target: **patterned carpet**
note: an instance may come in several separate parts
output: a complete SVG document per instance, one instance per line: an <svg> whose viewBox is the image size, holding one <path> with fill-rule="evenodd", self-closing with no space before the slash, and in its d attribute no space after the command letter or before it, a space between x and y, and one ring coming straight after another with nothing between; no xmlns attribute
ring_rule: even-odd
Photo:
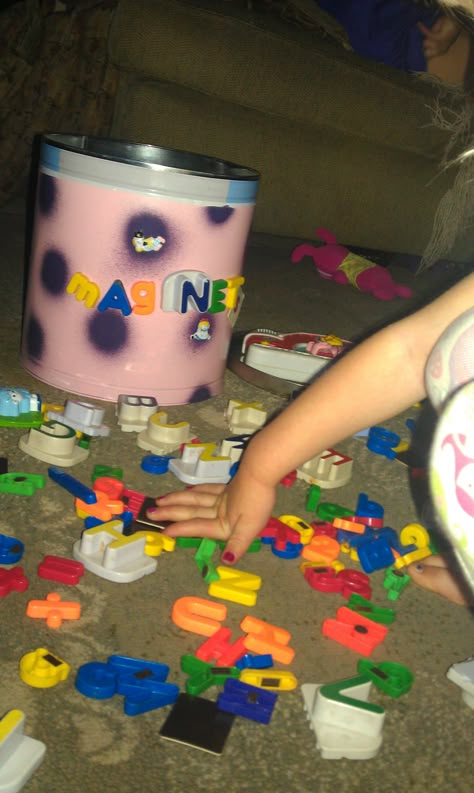
<svg viewBox="0 0 474 793"><path fill-rule="evenodd" d="M471 793L472 712L461 701L460 691L445 676L449 665L472 654L472 622L469 612L410 586L394 605L397 619L372 657L375 662L390 660L406 665L416 677L410 693L396 700L376 691L370 699L385 708L384 743L376 758L362 762L322 760L305 713L300 689L280 694L269 726L236 717L221 758L159 736L171 706L133 717L124 715L122 695L104 700L86 698L73 685L80 666L93 661L104 662L114 653L169 665L168 680L184 690L187 677L180 669L180 656L195 652L204 638L177 627L170 618L173 602L186 595L208 598L207 587L196 565L192 548L160 555L156 571L131 584L117 584L87 572L77 587L58 586L37 576L37 566L46 553L71 557L73 543L79 539L84 522L75 514L72 496L49 479L32 497L1 494L0 533L17 538L26 545L21 564L30 582L27 592L13 592L0 600L1 634L0 698L3 713L17 707L26 713L26 733L47 745L44 762L24 788L25 793L111 793L120 790L144 793L207 793L225 790L231 793L387 793L401 789L415 793ZM412 301L382 304L374 298L320 279L311 264L289 265L292 241L255 237L246 259L247 295L238 324L240 330L264 326L282 331L303 330L334 332L353 339L398 315L443 285L441 275L415 279L411 273L399 271L396 275L416 289ZM266 547L247 555L240 567L264 580L251 615L290 631L295 658L289 668L301 684L337 681L356 674L358 654L321 636L321 622L345 603L340 594L321 594L310 588L299 570L299 560L281 560ZM21 369L18 358L23 280L24 214L21 201L0 213L0 232L2 240L0 354L2 384L38 390L45 401L62 404L69 395L33 379ZM327 494L327 499L353 508L361 491L384 505L387 524L398 530L416 518L405 466L369 452L362 441L350 437L340 448L354 459L353 477L347 485ZM116 423L113 404L106 404L105 421L112 429L110 437L92 442L89 459L71 469L73 475L89 486L94 465L121 465L127 486L153 497L181 486L171 472L157 477L143 471L134 433L122 433ZM229 431L224 415L228 399L259 400L271 416L286 400L252 386L227 371L223 393L208 402L169 409L170 421L189 420L195 435L205 442L228 437ZM38 648L45 648L71 666L70 678L50 689L31 688L19 678L20 658ZM82 606L81 618L53 629L25 614L29 599L43 599L53 590ZM0 428L0 454L8 458L10 471L47 474L47 466L20 451L18 443L22 430ZM280 486L275 514L290 513L311 520L305 506L307 488L300 479L291 488ZM226 623L235 641L249 608L229 602ZM382 570L371 576L374 604L387 607ZM412 412L393 419L389 428L406 436L405 422ZM220 690L215 685L201 695L214 702Z"/></svg>

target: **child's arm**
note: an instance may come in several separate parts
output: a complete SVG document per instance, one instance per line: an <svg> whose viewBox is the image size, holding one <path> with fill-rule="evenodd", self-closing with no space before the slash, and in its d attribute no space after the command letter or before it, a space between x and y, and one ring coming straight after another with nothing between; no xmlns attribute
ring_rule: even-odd
<svg viewBox="0 0 474 793"><path fill-rule="evenodd" d="M380 423L397 414L425 396L424 368L432 347L447 325L474 304L474 274L469 276L424 308L376 333L330 367L275 419L253 437L241 460L238 472L229 485L206 485L168 495L159 500L159 506L152 516L177 522L166 531L171 535L204 536L227 540L223 560L231 563L240 557L268 520L275 502L276 487L283 476L320 452L361 429Z"/></svg>

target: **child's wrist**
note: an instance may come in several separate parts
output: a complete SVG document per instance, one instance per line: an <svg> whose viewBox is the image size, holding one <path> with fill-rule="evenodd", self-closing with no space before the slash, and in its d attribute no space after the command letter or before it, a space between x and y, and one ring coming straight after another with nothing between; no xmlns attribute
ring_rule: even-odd
<svg viewBox="0 0 474 793"><path fill-rule="evenodd" d="M242 457L239 465L238 472L240 478L245 477L266 487L275 488L286 472L282 474L278 472L276 463L277 461L274 454L268 454L261 447L260 439L256 435L250 443Z"/></svg>

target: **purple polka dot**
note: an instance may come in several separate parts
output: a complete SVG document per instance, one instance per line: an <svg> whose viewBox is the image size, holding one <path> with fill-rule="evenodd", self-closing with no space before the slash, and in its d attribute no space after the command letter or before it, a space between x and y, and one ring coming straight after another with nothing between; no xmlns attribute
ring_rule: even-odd
<svg viewBox="0 0 474 793"><path fill-rule="evenodd" d="M128 330L126 321L123 315L113 310L109 310L102 313L96 313L88 323L88 334L89 340L92 345L97 351L107 355L113 355L122 351L126 346L128 342Z"/></svg>
<svg viewBox="0 0 474 793"><path fill-rule="evenodd" d="M53 213L57 204L57 180L51 176L43 173L41 173L39 177L38 186L38 206L39 210L42 214L47 216Z"/></svg>
<svg viewBox="0 0 474 793"><path fill-rule="evenodd" d="M172 250L174 240L169 225L160 215L148 212L133 214L126 223L124 232L125 236L125 245L127 250L134 255L134 260L139 260L140 264L146 267L156 263L157 259L161 258ZM137 251L132 241L138 234L144 241L145 247L152 248L149 250ZM161 243L156 241L158 237L162 237L165 241L157 250L153 250L153 245Z"/></svg>
<svg viewBox="0 0 474 793"><path fill-rule="evenodd" d="M52 295L64 295L67 283L69 279L68 268L66 258L59 250L51 249L44 254L41 264L40 278L44 289Z"/></svg>
<svg viewBox="0 0 474 793"><path fill-rule="evenodd" d="M27 321L24 333L24 341L26 353L31 359L40 360L44 354L45 342L45 335L41 324L37 318L32 315Z"/></svg>
<svg viewBox="0 0 474 793"><path fill-rule="evenodd" d="M215 224L221 224L226 222L231 216L235 212L234 208L227 206L210 206L205 208L206 215L209 222Z"/></svg>
<svg viewBox="0 0 474 793"><path fill-rule="evenodd" d="M211 394L209 389L205 386L198 386L193 392L190 397L189 403L193 403L203 401L211 398Z"/></svg>

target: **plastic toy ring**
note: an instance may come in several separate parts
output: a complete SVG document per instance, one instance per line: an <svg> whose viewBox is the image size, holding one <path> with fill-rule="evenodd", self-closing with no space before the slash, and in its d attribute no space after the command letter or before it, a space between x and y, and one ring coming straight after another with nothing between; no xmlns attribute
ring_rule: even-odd
<svg viewBox="0 0 474 793"><path fill-rule="evenodd" d="M157 475L166 473L168 471L169 463L172 458L168 456L152 455L146 455L141 462L141 469L146 472Z"/></svg>

